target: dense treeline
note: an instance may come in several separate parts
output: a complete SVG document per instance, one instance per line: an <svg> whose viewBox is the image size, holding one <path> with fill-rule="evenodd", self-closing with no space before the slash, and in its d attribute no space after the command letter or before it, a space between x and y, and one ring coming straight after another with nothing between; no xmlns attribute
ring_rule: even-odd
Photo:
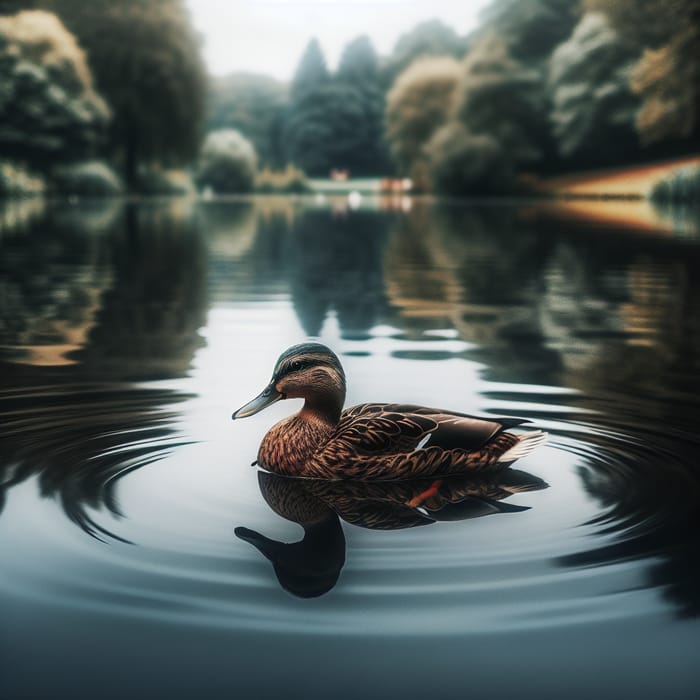
<svg viewBox="0 0 700 700"><path fill-rule="evenodd" d="M400 38L389 56L378 56L368 36L349 41L335 70L330 70L318 40L309 41L289 85L261 75L237 74L208 80L201 56L200 43L183 0L0 0L0 195L20 165L63 182L98 179L99 168L84 164L95 157L108 161L132 189L151 192L170 186L155 176L168 168L187 167L201 187L220 192L265 187L303 191L304 175L327 177L333 170L353 176L395 176L412 178L417 188L455 195L518 192L529 176L623 163L698 149L700 98L700 10L696 0L494 0L482 14L478 28L464 37L436 19L421 23ZM73 160L83 164L65 174ZM12 168L3 170L3 160L12 160ZM104 192L115 189L102 178ZM88 183L85 190L101 189Z"/></svg>

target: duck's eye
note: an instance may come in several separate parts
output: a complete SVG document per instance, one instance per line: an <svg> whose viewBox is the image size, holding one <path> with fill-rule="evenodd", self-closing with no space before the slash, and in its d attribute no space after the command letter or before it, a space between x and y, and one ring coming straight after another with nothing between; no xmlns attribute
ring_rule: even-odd
<svg viewBox="0 0 700 700"><path fill-rule="evenodd" d="M302 369L303 365L302 361L297 360L297 361L292 362L290 367L292 371L298 371Z"/></svg>

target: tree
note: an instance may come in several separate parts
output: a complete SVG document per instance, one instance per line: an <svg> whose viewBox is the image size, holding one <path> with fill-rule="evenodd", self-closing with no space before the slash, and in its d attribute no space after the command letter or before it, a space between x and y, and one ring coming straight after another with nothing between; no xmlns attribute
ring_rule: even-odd
<svg viewBox="0 0 700 700"><path fill-rule="evenodd" d="M399 38L386 64L384 71L384 82L389 87L403 71L420 56L450 56L456 58L462 58L467 48L467 41L459 36L453 29L437 19L420 22L410 31Z"/></svg>
<svg viewBox="0 0 700 700"><path fill-rule="evenodd" d="M631 86L641 99L641 108L637 117L637 129L644 144L697 137L700 130L700 4L695 0L585 0L589 9L604 12L620 35L637 46L643 53L631 76Z"/></svg>
<svg viewBox="0 0 700 700"><path fill-rule="evenodd" d="M94 150L107 125L109 109L93 88L91 76L84 54L73 37L55 15L40 11L26 11L13 16L0 17L0 151L2 155L25 161L40 168L59 162L84 158Z"/></svg>
<svg viewBox="0 0 700 700"><path fill-rule="evenodd" d="M580 21L569 40L558 46L549 60L549 87L552 104L551 119L553 131L561 155L567 158L582 158L590 162L602 162L615 159L639 148L634 125L639 102L629 87L629 73L638 56L638 50L614 31L602 13L588 13Z"/></svg>
<svg viewBox="0 0 700 700"><path fill-rule="evenodd" d="M353 153L360 149L369 137L366 130L367 124L360 93L354 87L333 82L327 82L305 96L295 109L291 108L287 127L289 155L292 161L300 166L308 175L325 176L334 168L351 168Z"/></svg>
<svg viewBox="0 0 700 700"><path fill-rule="evenodd" d="M248 192L252 190L254 186L257 167L257 157L253 145L238 132L234 130L228 129L211 132L208 134L202 148L197 169L196 181L200 188L209 187L216 193L231 193Z"/></svg>
<svg viewBox="0 0 700 700"><path fill-rule="evenodd" d="M140 165L160 164L169 166L187 163L198 152L205 109L206 74L200 54L200 41L193 28L183 0L66 0L42 0L42 4L58 14L86 50L97 88L109 103L113 113L110 138L111 151L122 161L125 181L133 187Z"/></svg>
<svg viewBox="0 0 700 700"><path fill-rule="evenodd" d="M330 77L324 55L317 39L313 38L307 46L301 58L294 75L291 86L291 99L293 103L298 103L305 98L308 93L313 91L327 82Z"/></svg>
<svg viewBox="0 0 700 700"><path fill-rule="evenodd" d="M552 50L569 36L579 17L578 3L571 0L508 0L494 0L481 14L482 25L481 34L495 34L501 37L510 55L518 60L529 63L546 61Z"/></svg>
<svg viewBox="0 0 700 700"><path fill-rule="evenodd" d="M310 175L326 175L332 166L328 151L331 141L328 113L334 106L332 98L328 93L330 77L322 51L317 39L313 38L308 44L297 67L290 89L290 101L285 126L285 136L287 157Z"/></svg>
<svg viewBox="0 0 700 700"><path fill-rule="evenodd" d="M424 148L432 136L448 119L451 113L456 87L461 76L461 65L455 58L444 56L426 56L418 59L400 74L388 94L385 119L387 139L392 157L402 175L410 175L420 188L427 185L425 171Z"/></svg>
<svg viewBox="0 0 700 700"><path fill-rule="evenodd" d="M461 79L456 90L454 116L472 134L490 135L501 145L505 154L518 166L533 164L541 158L548 146L547 105L540 73L516 60L510 55L503 39L494 35L486 35L475 45L463 62Z"/></svg>
<svg viewBox="0 0 700 700"><path fill-rule="evenodd" d="M334 80L336 84L350 88L347 92L347 99L355 97L358 101L357 108L362 114L360 122L357 126L362 134L359 144L353 138L347 143L348 149L339 155L344 164L353 174L372 174L385 173L387 168L387 157L383 140L384 95L380 80L377 55L368 36L361 36L349 43L343 51Z"/></svg>
<svg viewBox="0 0 700 700"><path fill-rule="evenodd" d="M288 90L282 83L268 76L244 73L235 73L211 81L208 99L207 127L209 131L224 129L236 129L253 143L261 164L277 168L282 167L285 163L285 158L282 129L288 102Z"/></svg>

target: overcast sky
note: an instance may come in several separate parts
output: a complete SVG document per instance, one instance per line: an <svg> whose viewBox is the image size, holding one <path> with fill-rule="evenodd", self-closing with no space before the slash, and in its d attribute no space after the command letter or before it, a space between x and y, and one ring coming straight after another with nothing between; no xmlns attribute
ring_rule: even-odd
<svg viewBox="0 0 700 700"><path fill-rule="evenodd" d="M473 28L479 11L490 0L203 0L187 0L196 26L204 38L204 54L211 74L220 75L234 71L249 71L267 74L283 80L290 80L305 45L314 35L319 39L330 67L335 67L343 47L348 41L361 34L368 34L380 54L389 54L399 36L423 20L439 18L462 35Z"/></svg>

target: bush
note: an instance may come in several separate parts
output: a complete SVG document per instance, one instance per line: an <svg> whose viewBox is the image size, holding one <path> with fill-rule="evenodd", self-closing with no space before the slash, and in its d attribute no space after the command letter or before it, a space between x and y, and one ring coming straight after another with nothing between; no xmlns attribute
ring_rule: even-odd
<svg viewBox="0 0 700 700"><path fill-rule="evenodd" d="M19 196L40 194L45 190L45 186L44 182L41 178L31 174L21 167L13 163L0 161L0 198L10 196Z"/></svg>
<svg viewBox="0 0 700 700"><path fill-rule="evenodd" d="M196 180L199 189L210 188L217 193L234 193L249 192L254 188L257 166L257 158L255 150L252 144L236 130L227 129L210 132L207 137L201 152L197 169Z"/></svg>
<svg viewBox="0 0 700 700"><path fill-rule="evenodd" d="M51 187L53 191L60 194L92 197L115 196L123 192L122 183L114 171L107 165L100 161L87 161L55 168L51 175Z"/></svg>
<svg viewBox="0 0 700 700"><path fill-rule="evenodd" d="M654 203L664 205L687 205L700 206L700 166L678 168L673 171L654 185L650 193L650 198Z"/></svg>
<svg viewBox="0 0 700 700"><path fill-rule="evenodd" d="M194 193L195 189L190 175L185 170L166 170L154 169L140 173L137 179L136 189L140 194L156 196L160 195L173 196L185 196Z"/></svg>
<svg viewBox="0 0 700 700"><path fill-rule="evenodd" d="M486 195L510 193L514 190L514 175L510 160L496 140L489 135L476 135L467 131L463 125L457 122L453 122L438 130L426 148L427 161L433 190L440 193L454 196L469 195Z"/></svg>
<svg viewBox="0 0 700 700"><path fill-rule="evenodd" d="M263 193L303 194L310 191L310 187L303 171L291 165L287 165L286 169L282 171L276 171L266 168L259 173L256 180L256 191Z"/></svg>

